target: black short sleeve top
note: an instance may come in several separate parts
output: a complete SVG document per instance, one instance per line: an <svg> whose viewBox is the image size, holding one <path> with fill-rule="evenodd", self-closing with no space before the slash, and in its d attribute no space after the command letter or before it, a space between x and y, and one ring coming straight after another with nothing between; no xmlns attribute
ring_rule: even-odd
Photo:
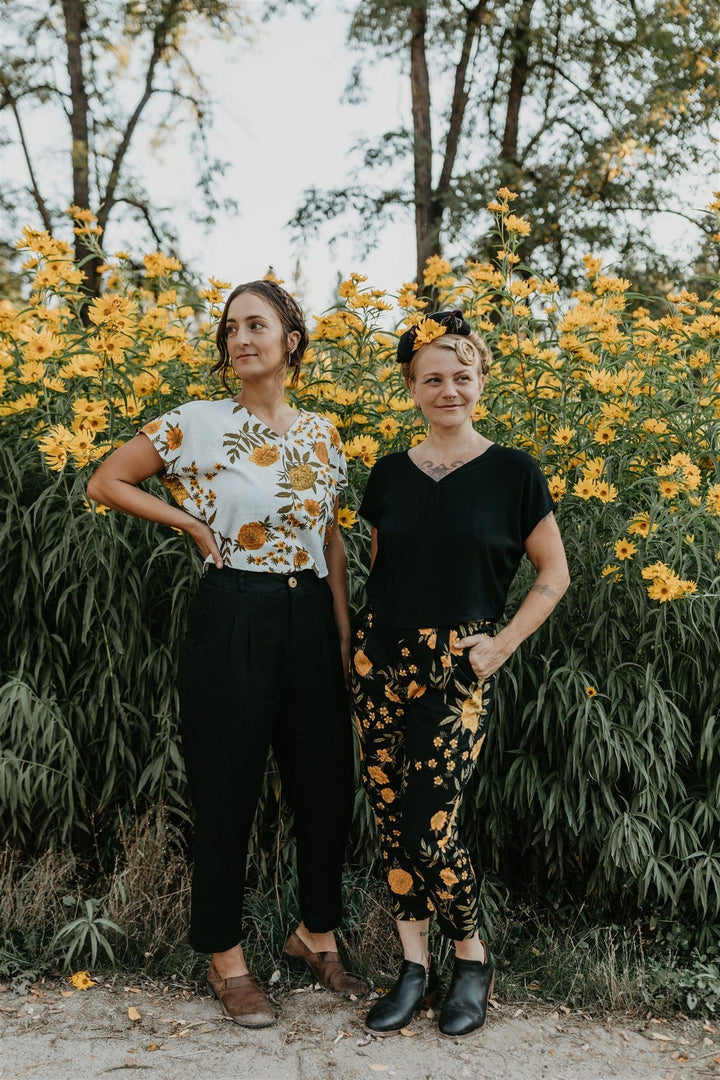
<svg viewBox="0 0 720 1080"><path fill-rule="evenodd" d="M509 588L523 556L525 541L538 523L556 508L538 464L525 452L493 443L484 453L435 481L412 462L406 451L382 457L371 470L359 513L377 529L378 553L367 583L368 600L380 618L391 626L423 628L484 619L498 620L502 616Z"/></svg>

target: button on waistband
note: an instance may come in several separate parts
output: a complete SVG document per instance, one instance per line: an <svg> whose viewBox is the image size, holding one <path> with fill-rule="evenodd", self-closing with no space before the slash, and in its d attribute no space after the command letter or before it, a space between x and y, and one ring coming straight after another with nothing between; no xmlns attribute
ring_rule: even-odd
<svg viewBox="0 0 720 1080"><path fill-rule="evenodd" d="M288 579L288 584L290 588L294 588L298 585L297 578L294 576L290 576Z"/></svg>

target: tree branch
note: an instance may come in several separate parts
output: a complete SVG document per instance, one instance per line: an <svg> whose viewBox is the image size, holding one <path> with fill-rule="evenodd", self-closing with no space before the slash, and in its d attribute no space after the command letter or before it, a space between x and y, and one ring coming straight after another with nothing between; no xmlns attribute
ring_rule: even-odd
<svg viewBox="0 0 720 1080"><path fill-rule="evenodd" d="M30 190L45 228L48 232L52 232L52 221L46 204L40 192L33 165L20 116L14 98L10 98L9 104L17 125L21 146L30 179Z"/></svg>
<svg viewBox="0 0 720 1080"><path fill-rule="evenodd" d="M155 71L166 45L167 32L175 15L182 7L181 0L172 0L166 7L162 20L158 23L153 32L153 47L145 77L143 92L128 122L113 159L110 171L98 214L98 223L105 229L109 215L116 200L115 194L122 164L143 111L154 92L153 83Z"/></svg>
<svg viewBox="0 0 720 1080"><path fill-rule="evenodd" d="M466 10L466 18L463 44L460 59L456 67L454 87L444 157L440 177L435 194L436 201L442 206L449 189L456 161L459 142L462 130L469 94L467 83L467 71L473 47L479 38L487 10L488 0L482 0L471 10Z"/></svg>

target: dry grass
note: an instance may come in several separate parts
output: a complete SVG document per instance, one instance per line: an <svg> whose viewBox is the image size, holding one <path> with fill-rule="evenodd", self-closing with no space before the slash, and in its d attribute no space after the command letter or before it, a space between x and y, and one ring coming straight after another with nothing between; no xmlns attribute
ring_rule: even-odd
<svg viewBox="0 0 720 1080"><path fill-rule="evenodd" d="M202 979L206 958L195 955L186 942L191 874L181 839L159 811L139 821L123 835L122 853L113 873L101 879L82 880L82 871L67 854L51 850L31 861L8 848L0 852L0 975L7 977L58 972L62 953L52 943L58 930L82 913L86 901L92 897L100 915L118 924L123 934L108 934L114 955L111 963L103 954L98 966L162 978L173 975L189 981ZM677 951L658 943L638 926L597 926L582 910L560 916L517 906L498 919L491 943L497 966L496 994L507 1002L538 1000L596 1012L688 1009L684 989L697 987L698 960L688 956L681 964ZM345 919L339 938L348 968L384 987L393 982L402 958L385 888L370 870L358 870L345 877ZM285 936L298 917L295 872L286 866L278 868L274 890L247 893L245 950L254 972L266 980L280 963ZM436 934L431 945L440 965L448 975L452 955L451 944ZM74 966L88 966L87 955L73 957Z"/></svg>

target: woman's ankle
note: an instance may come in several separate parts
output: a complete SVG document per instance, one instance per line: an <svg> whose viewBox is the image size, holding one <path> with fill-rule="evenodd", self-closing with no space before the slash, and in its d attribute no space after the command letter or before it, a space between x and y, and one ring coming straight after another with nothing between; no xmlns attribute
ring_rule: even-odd
<svg viewBox="0 0 720 1080"><path fill-rule="evenodd" d="M472 961L482 963L487 963L488 957L488 950L485 942L478 938L474 938L466 940L454 942L455 952L456 959Z"/></svg>

